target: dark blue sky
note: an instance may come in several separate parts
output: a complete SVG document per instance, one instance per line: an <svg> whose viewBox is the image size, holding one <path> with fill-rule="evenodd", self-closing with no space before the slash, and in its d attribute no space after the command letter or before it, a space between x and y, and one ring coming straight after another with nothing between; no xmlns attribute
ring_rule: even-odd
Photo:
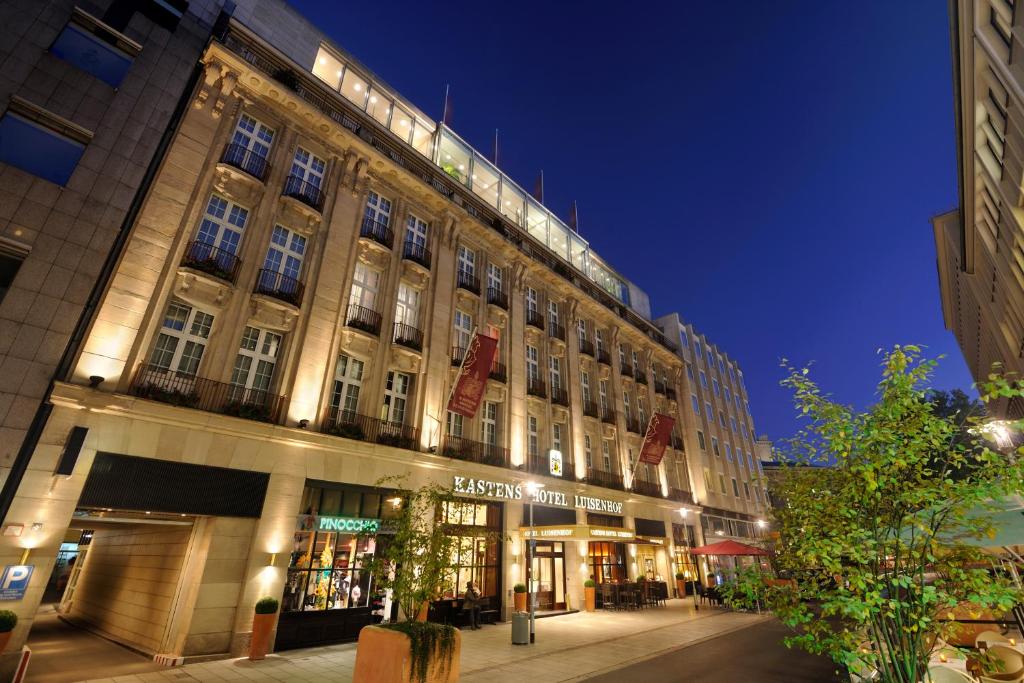
<svg viewBox="0 0 1024 683"><path fill-rule="evenodd" d="M529 191L541 167L545 171L547 205L565 217L574 198L580 203L581 234L619 270L649 292L655 316L677 310L742 363L757 428L775 438L791 434L797 426L789 395L779 387L779 358L815 362L818 381L839 399L862 406L871 401L879 374L877 348L898 343L924 344L931 354L948 354L935 381L941 388L970 387L971 380L952 335L943 329L930 218L957 205L947 3L934 1L645 3L477 2L416 3L291 0L305 15L428 114L440 117L445 83L451 83L455 131L488 154L495 128L500 129L500 166Z"/></svg>

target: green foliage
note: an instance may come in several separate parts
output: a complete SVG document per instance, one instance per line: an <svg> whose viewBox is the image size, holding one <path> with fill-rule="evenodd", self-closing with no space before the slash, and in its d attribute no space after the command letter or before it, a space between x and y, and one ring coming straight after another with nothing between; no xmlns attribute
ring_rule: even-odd
<svg viewBox="0 0 1024 683"><path fill-rule="evenodd" d="M766 578L758 566L743 568L726 577L725 581L718 586L719 592L728 606L741 609L755 607L765 604L768 588L766 584Z"/></svg>
<svg viewBox="0 0 1024 683"><path fill-rule="evenodd" d="M686 576L685 573L681 572L676 572L675 577L676 581L682 581L686 580Z"/></svg>
<svg viewBox="0 0 1024 683"><path fill-rule="evenodd" d="M596 583L593 579L588 579L584 581L584 587L587 588L594 588L596 587Z"/></svg>
<svg viewBox="0 0 1024 683"><path fill-rule="evenodd" d="M526 593L527 589L526 585L521 583L516 583L513 588L514 593Z"/></svg>
<svg viewBox="0 0 1024 683"><path fill-rule="evenodd" d="M449 625L426 622L407 621L389 624L382 624L381 627L397 631L406 635L410 639L411 659L410 680L425 683L430 664L435 658L440 664L440 672L446 672L450 666L454 651L454 627Z"/></svg>
<svg viewBox="0 0 1024 683"><path fill-rule="evenodd" d="M727 593L734 605L749 605L752 598L761 598L796 633L786 641L855 669L875 668L886 683L915 683L924 677L936 638L950 635L955 626L948 621L954 607L970 604L975 609L1008 610L1024 597L1004 577L988 575L991 562L981 549L963 541L990 538L994 531L987 517L976 512L1022 489L1024 460L992 450L974 426L981 416L943 411L926 389L937 361L922 358L918 346L898 346L884 353L876 404L859 413L823 394L806 369L790 368L782 384L794 392L796 409L809 423L789 444L783 460L795 466L784 467L775 490L787 504L774 512L777 537L775 566L797 579L795 585L757 587L753 577L738 577ZM981 389L983 401L998 396L1022 397L1024 385L993 377Z"/></svg>
<svg viewBox="0 0 1024 683"><path fill-rule="evenodd" d="M0 610L0 633L6 633L12 631L15 627L18 621L18 617L13 611L7 610Z"/></svg>
<svg viewBox="0 0 1024 683"><path fill-rule="evenodd" d="M278 611L279 603L277 599L268 596L260 599L255 606L255 614L274 614Z"/></svg>

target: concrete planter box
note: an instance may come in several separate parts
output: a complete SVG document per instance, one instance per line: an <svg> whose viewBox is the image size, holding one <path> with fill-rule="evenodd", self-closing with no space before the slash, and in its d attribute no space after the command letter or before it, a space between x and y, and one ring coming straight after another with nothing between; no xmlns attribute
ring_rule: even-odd
<svg viewBox="0 0 1024 683"><path fill-rule="evenodd" d="M410 683L412 660L410 641L407 635L400 632L375 626L366 626L360 631L357 648L353 680L362 683ZM448 666L444 667L432 661L428 669L426 679L427 683L458 683L460 671L461 634L456 628L454 635L452 658Z"/></svg>

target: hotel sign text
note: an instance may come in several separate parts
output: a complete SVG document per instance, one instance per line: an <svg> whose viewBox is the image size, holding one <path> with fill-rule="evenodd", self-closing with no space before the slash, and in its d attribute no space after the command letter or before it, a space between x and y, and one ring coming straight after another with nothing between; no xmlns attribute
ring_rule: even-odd
<svg viewBox="0 0 1024 683"><path fill-rule="evenodd" d="M509 500L524 500L524 486L517 482L501 482L472 477L454 476L453 489L456 493L481 497ZM570 495L563 492L542 488L537 490L533 498L535 503L564 507L572 507L590 511L623 514L623 502L575 494Z"/></svg>

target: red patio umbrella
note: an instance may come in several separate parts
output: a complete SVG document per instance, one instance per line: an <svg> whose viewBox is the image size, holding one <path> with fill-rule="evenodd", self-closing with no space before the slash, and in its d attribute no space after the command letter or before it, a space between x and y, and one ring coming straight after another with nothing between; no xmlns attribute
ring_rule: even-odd
<svg viewBox="0 0 1024 683"><path fill-rule="evenodd" d="M769 556L768 552L762 549L731 540L727 540L694 548L690 550L690 554L697 555L734 556Z"/></svg>

